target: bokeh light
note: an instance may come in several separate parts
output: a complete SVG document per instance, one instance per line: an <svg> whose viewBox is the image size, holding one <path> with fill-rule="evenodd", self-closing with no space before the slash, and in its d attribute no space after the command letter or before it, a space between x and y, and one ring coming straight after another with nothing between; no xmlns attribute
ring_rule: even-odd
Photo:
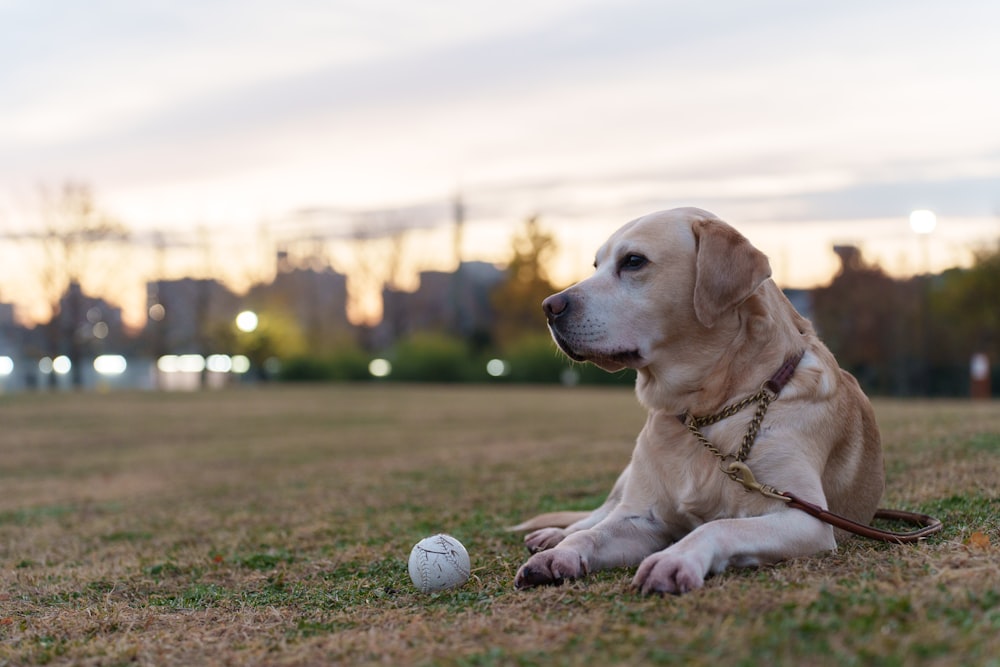
<svg viewBox="0 0 1000 667"><path fill-rule="evenodd" d="M259 319L256 313L248 310L249 311L243 311L238 314L235 321L238 329L245 333L250 333L256 330L259 323Z"/></svg>
<svg viewBox="0 0 1000 667"><path fill-rule="evenodd" d="M381 358L376 358L371 361L368 368L370 373L373 377L380 378L387 377L391 372L391 364L388 360Z"/></svg>

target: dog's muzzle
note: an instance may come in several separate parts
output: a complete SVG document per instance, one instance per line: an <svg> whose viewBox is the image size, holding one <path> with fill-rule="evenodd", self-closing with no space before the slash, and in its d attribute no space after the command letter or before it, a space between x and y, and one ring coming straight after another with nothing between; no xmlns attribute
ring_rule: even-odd
<svg viewBox="0 0 1000 667"><path fill-rule="evenodd" d="M575 361L585 361L584 357L575 352L565 339L560 330L559 325L570 309L570 299L561 292L550 296L543 301L542 307L547 319L548 326L553 338L562 351L569 357Z"/></svg>

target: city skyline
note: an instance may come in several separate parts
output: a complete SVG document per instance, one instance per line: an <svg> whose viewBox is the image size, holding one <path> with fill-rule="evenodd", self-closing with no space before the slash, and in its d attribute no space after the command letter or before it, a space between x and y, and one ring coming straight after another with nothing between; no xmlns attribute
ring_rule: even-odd
<svg viewBox="0 0 1000 667"><path fill-rule="evenodd" d="M516 226L533 214L555 233L562 251L552 264L553 278L562 284L585 276L597 246L623 222L654 210L685 204L707 208L738 227L771 257L776 279L785 286L810 287L828 280L838 264L831 246L851 242L896 275L918 273L933 268L968 263L972 249L1000 237L1000 137L995 130L1000 92L992 82L1000 68L1000 45L991 33L1000 20L1000 7L986 2L845 2L819 6L783 0L754 3L516 1L494 9L475 3L350 2L262 4L215 1L157 6L120 2L84 4L0 2L0 234L13 235L39 229L34 189L74 180L91 184L100 204L141 238L156 232L212 238L211 272L234 284L267 270L270 245L257 236L291 228L304 210L332 211L323 233L348 237L385 215L413 216L412 262L401 279L411 281L421 269L447 269L455 260L448 228L453 197L461 194L467 211L461 248L464 259L503 262ZM0 245L0 298L30 312L39 298L30 282L33 254L6 239ZM116 279L123 307L134 313L138 288L157 268L152 250ZM913 209L933 209L940 220L931 241L918 239L906 222ZM329 250L334 268L349 273L355 260L341 247ZM204 258L178 248L169 252L196 274Z"/></svg>

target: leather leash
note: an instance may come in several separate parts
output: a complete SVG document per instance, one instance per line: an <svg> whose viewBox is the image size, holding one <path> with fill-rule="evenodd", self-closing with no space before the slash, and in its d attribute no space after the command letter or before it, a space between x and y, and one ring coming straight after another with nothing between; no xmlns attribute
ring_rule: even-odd
<svg viewBox="0 0 1000 667"><path fill-rule="evenodd" d="M762 421L768 407L790 380L804 354L803 350L786 360L774 375L765 382L757 393L724 408L714 415L697 417L688 414L678 415L678 419L683 423L702 445L723 462L721 469L727 476L743 485L746 489L786 503L791 507L801 510L830 525L866 538L899 544L914 542L940 531L943 526L941 521L928 515L898 510L880 508L876 510L875 519L894 521L914 525L919 528L906 532L894 532L859 523L804 500L789 492L781 491L769 485L757 482L745 461L756 438ZM713 424L735 414L753 403L759 404L737 455L725 455L707 439L699 427Z"/></svg>
<svg viewBox="0 0 1000 667"><path fill-rule="evenodd" d="M779 491L773 487L757 482L746 463L732 462L723 471L733 479L741 483L749 491L756 491L764 495L787 503L791 507L801 510L833 526L863 537L875 540L901 544L915 542L940 531L944 525L936 518L928 515L906 511L881 508L877 509L874 518L920 526L916 530L905 532L894 532L859 523L804 500L789 492Z"/></svg>

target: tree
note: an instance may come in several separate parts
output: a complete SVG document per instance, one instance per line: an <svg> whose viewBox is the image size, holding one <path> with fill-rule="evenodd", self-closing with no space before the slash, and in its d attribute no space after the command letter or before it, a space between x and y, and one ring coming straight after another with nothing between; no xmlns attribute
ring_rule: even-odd
<svg viewBox="0 0 1000 667"><path fill-rule="evenodd" d="M233 350L248 357L259 376L266 380L272 372L268 367L272 359L279 362L302 355L307 349L306 343L302 330L294 317L278 309L260 312L259 325L251 332L236 332L231 324L220 328L214 337L222 350Z"/></svg>
<svg viewBox="0 0 1000 667"><path fill-rule="evenodd" d="M938 355L946 355L950 364L965 371L973 353L985 353L994 364L1000 359L1000 311L997 306L997 296L1000 292L1000 243L993 248L975 253L972 267L961 269L952 269L939 276L930 294L931 320L934 324L933 337L935 344L933 348Z"/></svg>
<svg viewBox="0 0 1000 667"><path fill-rule="evenodd" d="M891 278L879 266L865 262L858 248L851 246L838 246L835 250L841 258L842 267L829 286L814 290L814 318L817 330L843 367L855 375L868 391L880 393L913 393L922 357L923 339L916 340L913 332L925 333L919 325L920 317L919 284L901 283Z"/></svg>
<svg viewBox="0 0 1000 667"><path fill-rule="evenodd" d="M546 267L557 248L554 236L541 228L537 217L533 216L525 221L523 228L515 234L512 240L513 257L507 267L506 278L493 292L492 301L496 316L494 339L501 347L507 346L525 336L544 332L545 320L540 303L548 296L557 291L550 279Z"/></svg>
<svg viewBox="0 0 1000 667"><path fill-rule="evenodd" d="M51 318L47 328L50 355L66 354L72 365L71 377L74 386L82 386L82 354L90 338L84 303L83 281L99 279L110 274L109 267L120 267L120 260L112 255L111 243L119 244L129 238L125 227L100 210L89 186L80 183L68 182L55 191L45 188L40 189L40 208L42 232L30 236L40 244L43 255L39 277L42 289L50 306Z"/></svg>

